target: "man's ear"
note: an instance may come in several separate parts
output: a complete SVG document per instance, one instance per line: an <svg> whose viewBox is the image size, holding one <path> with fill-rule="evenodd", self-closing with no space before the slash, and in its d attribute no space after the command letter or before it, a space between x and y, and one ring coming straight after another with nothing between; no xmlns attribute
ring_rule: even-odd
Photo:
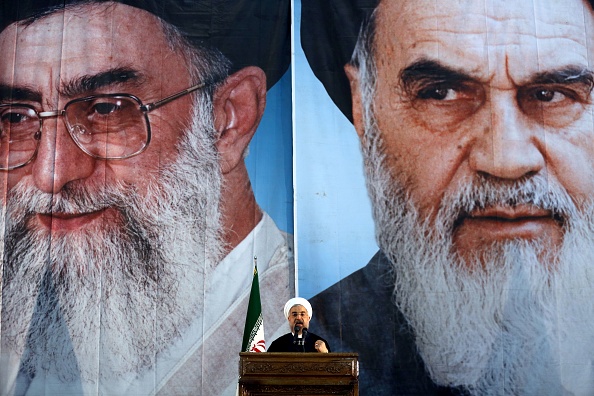
<svg viewBox="0 0 594 396"><path fill-rule="evenodd" d="M358 69L351 65L348 64L343 67L350 83L351 94L352 100L352 109L353 123L358 134L360 139L363 139L364 133L363 111L361 94L360 90Z"/></svg>
<svg viewBox="0 0 594 396"><path fill-rule="evenodd" d="M222 174L226 174L236 168L243 160L243 155L258 126L264 111L266 102L266 76L262 69L251 66L242 69L233 74L226 79L223 85L219 87L215 93L213 102L215 121L215 127L218 133L218 138L216 144L220 157Z"/></svg>

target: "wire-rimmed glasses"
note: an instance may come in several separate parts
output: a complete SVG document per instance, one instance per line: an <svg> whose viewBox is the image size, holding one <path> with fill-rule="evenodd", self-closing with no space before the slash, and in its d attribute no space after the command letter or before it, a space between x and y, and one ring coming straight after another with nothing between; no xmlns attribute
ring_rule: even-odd
<svg viewBox="0 0 594 396"><path fill-rule="evenodd" d="M70 101L60 110L38 112L33 106L20 103L0 104L0 170L13 170L26 165L35 159L41 138L44 119L63 116L69 134L77 146L88 155L94 158L104 160L118 160L130 158L144 152L151 141L151 129L148 113L157 108L185 95L204 87L204 82L152 103L144 105L138 97L125 93L105 94L89 96Z"/></svg>

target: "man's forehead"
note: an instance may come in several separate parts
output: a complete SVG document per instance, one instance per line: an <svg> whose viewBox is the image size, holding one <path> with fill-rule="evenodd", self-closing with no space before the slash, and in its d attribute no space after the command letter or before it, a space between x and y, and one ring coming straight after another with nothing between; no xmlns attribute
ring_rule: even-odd
<svg viewBox="0 0 594 396"><path fill-rule="evenodd" d="M507 0L487 0L483 1L469 0L442 0L438 1L430 0L383 0L377 6L376 14L391 15L391 22L405 20L415 13L417 18L453 17L458 23L447 26L440 26L445 30L452 28L464 28L465 24L462 22L476 20L477 16L502 21L509 19L517 19L530 18L554 20L570 23L580 23L571 18L576 13L593 12L591 2L584 0L565 0L561 3L557 0L532 0L520 2L511 2Z"/></svg>
<svg viewBox="0 0 594 396"><path fill-rule="evenodd" d="M51 14L26 25L13 24L3 31L0 37L0 52L8 54L0 66L0 82L4 84L48 87L48 84L62 84L84 76L90 76L121 67L137 70L144 76L159 76L179 64L183 63L170 49L160 28L156 28L156 18L145 11L119 4L78 6ZM185 76L180 68L178 75Z"/></svg>
<svg viewBox="0 0 594 396"><path fill-rule="evenodd" d="M376 42L377 56L400 58L400 64L409 64L422 58L441 59L445 64L455 65L458 61L471 69L482 69L483 78L488 79L503 65L510 67L515 74L513 79L522 79L539 70L559 68L562 64L588 64L589 54L593 53L589 38L593 32L592 10L588 4L581 0L571 0L567 2L559 2L555 0L537 0L525 2L510 2L502 0L488 0L484 2L447 0L437 2L428 0L410 1L405 0L394 2L384 0L377 9ZM532 66L536 70L529 70L525 65Z"/></svg>
<svg viewBox="0 0 594 396"><path fill-rule="evenodd" d="M60 9L43 16L17 22L19 32L34 29L48 30L52 29L56 32L73 32L84 33L85 28L99 29L107 31L115 35L113 39L118 39L117 34L122 33L133 35L135 31L140 35L150 35L154 31L159 32L158 28L154 29L157 18L148 12L128 5L117 3L110 2L106 3L83 3ZM148 31L142 30L145 26L150 24L153 28Z"/></svg>
<svg viewBox="0 0 594 396"><path fill-rule="evenodd" d="M554 0L536 0L513 2L498 0L477 1L473 0L441 0L437 2L432 0L399 0L399 1L382 1L376 10L379 29L392 32L414 34L419 31L432 31L444 34L461 33L473 34L488 31L495 32L504 31L509 34L523 34L532 35L541 33L543 36L549 33L555 32L554 37L570 35L584 35L585 23L585 16L592 15L592 7L584 0L568 0L561 2ZM408 32L398 31L407 28ZM535 33L536 27L540 31Z"/></svg>
<svg viewBox="0 0 594 396"><path fill-rule="evenodd" d="M303 306L299 305L291 308L290 313L307 313L307 309Z"/></svg>

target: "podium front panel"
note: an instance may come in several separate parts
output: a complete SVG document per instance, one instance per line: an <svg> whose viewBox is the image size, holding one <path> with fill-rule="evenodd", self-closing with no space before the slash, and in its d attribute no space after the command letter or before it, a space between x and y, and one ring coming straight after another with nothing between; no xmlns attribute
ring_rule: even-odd
<svg viewBox="0 0 594 396"><path fill-rule="evenodd" d="M239 382L239 396L275 395L292 396L336 395L358 396L358 354L352 353L240 353Z"/></svg>

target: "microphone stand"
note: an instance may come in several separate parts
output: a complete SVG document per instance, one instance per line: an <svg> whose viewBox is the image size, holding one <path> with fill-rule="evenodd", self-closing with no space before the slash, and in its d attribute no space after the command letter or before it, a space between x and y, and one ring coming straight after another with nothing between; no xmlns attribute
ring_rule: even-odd
<svg viewBox="0 0 594 396"><path fill-rule="evenodd" d="M301 328L300 326L296 325L294 328L294 337L293 344L297 346L299 341L298 334Z"/></svg>
<svg viewBox="0 0 594 396"><path fill-rule="evenodd" d="M308 332L307 328L303 328L302 331L302 337L303 345L302 343L303 348L303 352L307 352L305 350L305 345L306 339Z"/></svg>

